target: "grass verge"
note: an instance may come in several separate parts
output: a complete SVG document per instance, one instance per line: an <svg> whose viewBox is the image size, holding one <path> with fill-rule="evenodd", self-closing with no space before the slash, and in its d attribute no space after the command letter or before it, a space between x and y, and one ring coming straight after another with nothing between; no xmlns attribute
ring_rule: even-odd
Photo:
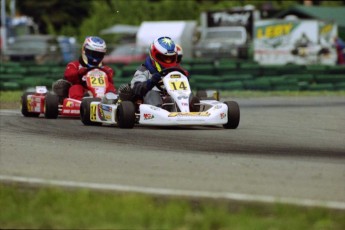
<svg viewBox="0 0 345 230"><path fill-rule="evenodd" d="M345 96L345 91L249 91L243 90L241 91L221 91L220 94L221 98L248 98L269 97L276 96L289 97L293 97L316 96ZM0 91L0 109L15 109L20 108L20 98L23 92L21 91Z"/></svg>
<svg viewBox="0 0 345 230"><path fill-rule="evenodd" d="M20 228L31 229L196 229L200 230L205 229L309 229L345 229L345 212L343 211L320 208L308 208L279 204L272 205L255 203L233 202L222 200L216 200L206 199L200 200L177 197L157 197L130 193L104 192L88 190L75 190L50 187L39 188L35 187L26 187L16 184L0 184L0 205L1 209L0 216L0 229L16 229Z"/></svg>

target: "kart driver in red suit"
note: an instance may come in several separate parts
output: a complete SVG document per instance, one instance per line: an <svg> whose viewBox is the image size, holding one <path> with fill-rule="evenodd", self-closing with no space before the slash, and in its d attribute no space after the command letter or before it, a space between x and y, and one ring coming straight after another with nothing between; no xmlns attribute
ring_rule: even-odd
<svg viewBox="0 0 345 230"><path fill-rule="evenodd" d="M81 57L77 60L68 63L66 69L64 73L64 79L71 83L72 85L69 89L69 97L81 101L86 91L86 89L83 85L82 77L92 68L97 67L101 69L106 73L108 78L109 84L108 88L106 89L106 93L111 92L116 93L113 81L113 77L114 73L110 66L102 65L102 61L106 52L106 44L104 40L95 36L91 36L86 38L83 44Z"/></svg>

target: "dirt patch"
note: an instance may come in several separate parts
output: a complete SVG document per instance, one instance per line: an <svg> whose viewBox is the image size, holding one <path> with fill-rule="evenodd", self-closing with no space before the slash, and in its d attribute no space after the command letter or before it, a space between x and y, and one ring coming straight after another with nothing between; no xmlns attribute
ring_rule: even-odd
<svg viewBox="0 0 345 230"><path fill-rule="evenodd" d="M20 105L21 106L19 102L1 102L0 105L0 109L20 109Z"/></svg>

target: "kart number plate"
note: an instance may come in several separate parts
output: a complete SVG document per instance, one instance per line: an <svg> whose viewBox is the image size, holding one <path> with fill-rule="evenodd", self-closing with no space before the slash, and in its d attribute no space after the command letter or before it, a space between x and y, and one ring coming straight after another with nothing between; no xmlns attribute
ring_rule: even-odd
<svg viewBox="0 0 345 230"><path fill-rule="evenodd" d="M183 80L180 80L176 81L169 81L169 90L188 90L188 86L189 86L187 82Z"/></svg>
<svg viewBox="0 0 345 230"><path fill-rule="evenodd" d="M90 78L90 82L92 87L98 87L105 86L105 77L103 76L98 77L92 76Z"/></svg>

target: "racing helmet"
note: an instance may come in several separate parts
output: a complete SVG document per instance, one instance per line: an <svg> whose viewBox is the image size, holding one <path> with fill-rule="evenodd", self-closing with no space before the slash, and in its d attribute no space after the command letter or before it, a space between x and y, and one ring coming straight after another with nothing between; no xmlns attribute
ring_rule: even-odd
<svg viewBox="0 0 345 230"><path fill-rule="evenodd" d="M82 47L82 58L85 64L90 67L96 67L100 66L106 52L106 44L104 40L103 39L96 36L90 36L85 38L85 40Z"/></svg>
<svg viewBox="0 0 345 230"><path fill-rule="evenodd" d="M177 63L180 63L182 60L183 55L183 51L182 47L178 44L176 44L177 52Z"/></svg>
<svg viewBox="0 0 345 230"><path fill-rule="evenodd" d="M157 39L151 44L149 51L149 55L154 66L159 72L163 69L173 67L177 65L177 51L176 46L173 40L169 37L161 37Z"/></svg>

